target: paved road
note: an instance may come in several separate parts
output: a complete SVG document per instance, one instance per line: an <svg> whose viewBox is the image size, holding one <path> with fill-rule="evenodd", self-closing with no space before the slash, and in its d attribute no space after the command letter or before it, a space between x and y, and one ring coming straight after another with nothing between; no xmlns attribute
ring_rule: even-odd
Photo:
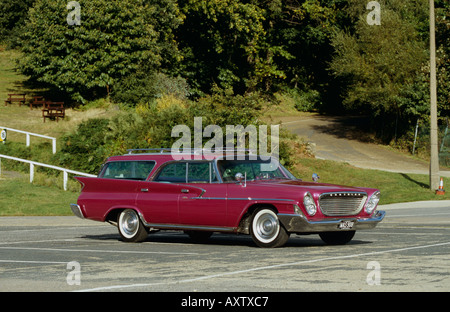
<svg viewBox="0 0 450 312"><path fill-rule="evenodd" d="M139 244L125 243L120 240L115 228L111 225L81 220L74 217L0 217L0 291L153 291L158 292L201 291L250 291L264 293L269 292L336 291L450 291L450 201L389 205L381 208L387 211L386 219L374 230L357 232L353 241L344 246L325 246L317 235L303 236L292 236L285 247L276 249L256 248L249 236L239 236L215 234L207 244L193 244L186 235L178 232L160 232L149 236L147 241Z"/></svg>
<svg viewBox="0 0 450 312"><path fill-rule="evenodd" d="M391 150L384 146L370 143L370 139L364 132L358 129L364 126L364 119L351 117L338 117L315 115L301 118L297 117L287 117L281 118L282 126L294 133L302 137L307 141L315 144L315 154L316 158L347 162L356 167L396 172L408 173L429 174L429 163L427 162L409 157L404 154ZM441 168L440 176L450 177L450 172L443 168Z"/></svg>

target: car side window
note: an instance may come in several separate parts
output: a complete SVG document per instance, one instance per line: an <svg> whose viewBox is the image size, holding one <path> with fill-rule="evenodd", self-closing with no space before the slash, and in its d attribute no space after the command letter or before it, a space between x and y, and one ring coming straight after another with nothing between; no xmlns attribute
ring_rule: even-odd
<svg viewBox="0 0 450 312"><path fill-rule="evenodd" d="M217 178L211 162L201 161L203 162L176 162L170 163L163 167L154 180L154 181L159 182L184 183L202 183L217 182Z"/></svg>
<svg viewBox="0 0 450 312"><path fill-rule="evenodd" d="M191 183L202 183L217 182L216 174L215 173L211 162L189 162L188 165L188 182Z"/></svg>
<svg viewBox="0 0 450 312"><path fill-rule="evenodd" d="M146 180L155 165L155 161L119 161L115 162L110 162L106 164L99 176L102 178L118 179L139 180Z"/></svg>
<svg viewBox="0 0 450 312"><path fill-rule="evenodd" d="M162 169L154 180L155 181L160 182L164 182L185 183L186 181L186 163L184 162L174 162L168 164L163 168Z"/></svg>

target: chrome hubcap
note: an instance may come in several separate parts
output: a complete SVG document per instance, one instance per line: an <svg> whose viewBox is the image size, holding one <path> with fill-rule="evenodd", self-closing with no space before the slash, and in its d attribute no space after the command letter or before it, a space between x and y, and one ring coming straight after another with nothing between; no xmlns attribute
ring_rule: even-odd
<svg viewBox="0 0 450 312"><path fill-rule="evenodd" d="M128 210L128 211L123 212L120 217L120 227L124 236L129 237L133 237L136 233L138 229L139 223L138 217L136 213L132 210Z"/></svg>
<svg viewBox="0 0 450 312"><path fill-rule="evenodd" d="M260 241L265 242L269 242L273 240L277 237L279 230L279 224L278 219L273 212L261 212L256 215L257 218L254 224L254 233Z"/></svg>

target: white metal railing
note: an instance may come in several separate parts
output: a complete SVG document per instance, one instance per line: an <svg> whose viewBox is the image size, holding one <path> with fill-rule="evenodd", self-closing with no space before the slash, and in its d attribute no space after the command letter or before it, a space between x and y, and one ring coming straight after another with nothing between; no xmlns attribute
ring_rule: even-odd
<svg viewBox="0 0 450 312"><path fill-rule="evenodd" d="M63 184L64 190L67 190L68 174L72 174L90 177L96 177L96 175L89 174L64 168L46 164L32 161L14 157L6 155L0 154L0 176L1 174L1 159L3 158L17 161L27 163L30 165L30 183L32 183L34 179L34 166L39 166L53 169L61 171L63 171Z"/></svg>
<svg viewBox="0 0 450 312"><path fill-rule="evenodd" d="M7 131L11 131L25 134L26 136L26 146L30 146L30 136L33 136L40 137L52 140L52 151L54 155L56 152L56 139L57 138L44 135L33 133L26 131L9 128L0 126L0 129L6 129Z"/></svg>

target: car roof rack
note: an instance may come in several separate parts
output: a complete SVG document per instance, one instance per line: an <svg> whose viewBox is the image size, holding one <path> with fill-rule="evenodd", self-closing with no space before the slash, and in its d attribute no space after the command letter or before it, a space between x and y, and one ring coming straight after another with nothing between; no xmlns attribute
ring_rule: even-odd
<svg viewBox="0 0 450 312"><path fill-rule="evenodd" d="M240 148L230 148L224 147L226 148L214 148L208 149L190 148L186 149L186 148L181 149L163 148L149 148L131 149L127 149L128 154L133 154L141 152L150 152L163 154L168 153L175 153L179 154L182 153L186 153L199 154L205 152L223 152L225 153L230 152L234 152L247 153L251 155L256 154L256 150L252 149Z"/></svg>

